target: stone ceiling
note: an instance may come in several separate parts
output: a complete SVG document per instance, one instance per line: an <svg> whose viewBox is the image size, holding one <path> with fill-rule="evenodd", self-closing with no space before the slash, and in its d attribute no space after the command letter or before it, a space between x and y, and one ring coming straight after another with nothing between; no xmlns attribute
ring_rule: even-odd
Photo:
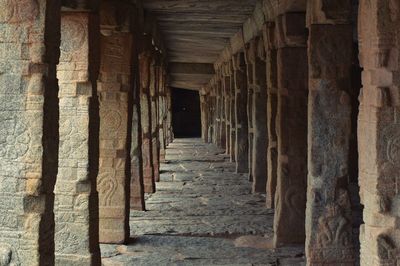
<svg viewBox="0 0 400 266"><path fill-rule="evenodd" d="M212 65L218 58L222 51L226 46L233 35L238 32L247 18L253 13L255 6L257 0L143 0L144 8L154 14L157 19L167 49L168 59L172 67L170 69L170 86L175 87L198 90L210 80L213 74L213 69Z"/></svg>

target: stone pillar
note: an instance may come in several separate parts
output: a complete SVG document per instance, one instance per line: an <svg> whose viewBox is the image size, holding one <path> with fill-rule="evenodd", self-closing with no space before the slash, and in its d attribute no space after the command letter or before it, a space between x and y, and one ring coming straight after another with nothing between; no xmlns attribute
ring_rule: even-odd
<svg viewBox="0 0 400 266"><path fill-rule="evenodd" d="M267 176L266 199L266 204L267 208L275 208L275 195L277 180L277 163L278 159L277 144L276 121L277 115L278 92L277 87L277 52L275 42L275 25L273 22L269 22L264 26L263 33L264 43L266 51L267 83L267 129L268 133L267 164Z"/></svg>
<svg viewBox="0 0 400 266"><path fill-rule="evenodd" d="M59 97L60 113L59 117L60 129L60 143L57 181L55 187L55 265L100 265L100 255L98 243L98 198L96 188L96 178L98 173L99 151L99 121L98 104L96 87L97 75L97 48L94 44L99 44L98 36L97 17L92 12L63 12L61 19L61 51L60 62L57 68L57 76L59 80Z"/></svg>
<svg viewBox="0 0 400 266"><path fill-rule="evenodd" d="M211 90L209 108L209 117L208 122L209 120L208 131L209 129L208 138L208 143L213 143L215 138L215 125L216 121L215 114L215 110L216 98L213 90Z"/></svg>
<svg viewBox="0 0 400 266"><path fill-rule="evenodd" d="M399 202L399 179L400 154L399 147L400 139L399 134L400 130L399 93L398 89L400 85L399 74L399 52L400 22L399 5L397 1L382 0L360 1L359 18L360 62L364 70L362 77L363 86L360 96L360 110L358 123L360 195L364 210L363 215L365 224L361 226L360 234L361 250L361 265L398 265L400 261L399 257L400 245L400 226L399 222L400 214L398 210Z"/></svg>
<svg viewBox="0 0 400 266"><path fill-rule="evenodd" d="M160 170L159 159L159 155L158 122L158 78L159 66L160 62L159 61L158 56L154 56L153 59L152 64L150 68L150 92L151 126L151 130L152 152L153 175L156 183L160 181L159 168Z"/></svg>
<svg viewBox="0 0 400 266"><path fill-rule="evenodd" d="M174 138L173 130L172 125L172 102L171 91L170 87L167 87L167 91L166 95L167 101L167 125L168 131L167 129L168 135L168 143L172 143Z"/></svg>
<svg viewBox="0 0 400 266"><path fill-rule="evenodd" d="M57 172L58 126L58 111L56 69L59 54L60 6L59 1L2 1L2 9L0 17L0 52L1 56L0 73L0 146L0 213L0 265L54 265L54 224L53 209L54 199L53 190Z"/></svg>
<svg viewBox="0 0 400 266"><path fill-rule="evenodd" d="M267 101L266 67L264 44L262 38L257 37L250 46L250 54L253 55L249 57L251 64L253 77L252 92L253 90L252 101L253 144L252 166L253 187L252 190L256 193L266 193L267 163L267 107L266 109Z"/></svg>
<svg viewBox="0 0 400 266"><path fill-rule="evenodd" d="M224 104L224 111L223 109L225 120L225 153L229 156L231 152L230 139L231 118L230 115L230 103L231 103L230 99L231 95L230 90L230 79L229 66L226 62L222 67L222 84L223 88Z"/></svg>
<svg viewBox="0 0 400 266"><path fill-rule="evenodd" d="M308 72L305 19L305 13L286 13L277 17L276 26L278 45L277 57L278 93L277 131L278 135L278 158L277 181L274 224L274 246L280 246L287 244L304 243L305 237L305 214L307 178L307 116Z"/></svg>
<svg viewBox="0 0 400 266"><path fill-rule="evenodd" d="M230 86L229 84L230 92L230 104L229 108L230 116L230 158L231 163L236 161L236 152L237 154L236 147L236 127L235 96L235 82L233 72L232 62L230 61L228 65L229 67L229 76Z"/></svg>
<svg viewBox="0 0 400 266"><path fill-rule="evenodd" d="M131 14L130 13L131 21L130 30L133 36L131 63L131 73L130 108L130 112L131 116L129 120L131 126L130 131L130 171L131 175L130 186L130 208L134 210L144 211L145 209L144 191L143 170L142 147L141 109L140 106L140 83L139 60L139 42L141 34L138 16L138 9L136 6L130 10Z"/></svg>
<svg viewBox="0 0 400 266"><path fill-rule="evenodd" d="M253 181L253 173L252 169L253 163L253 140L254 136L253 119L253 69L251 61L254 61L255 55L251 53L256 50L251 48L254 44L254 42L252 42L245 47L245 56L247 79L247 108L248 130L248 163L249 169L248 176L249 181Z"/></svg>
<svg viewBox="0 0 400 266"><path fill-rule="evenodd" d="M130 82L131 68L132 34L116 32L106 36L102 35L100 40L101 48L101 57L100 72L98 84L98 92L100 107L100 150L99 173L97 179L97 189L99 193L99 239L101 243L123 243L129 239L129 200L127 187L130 185L130 173L127 173L129 160L128 145L128 97L130 93L131 86ZM101 16L102 29L104 20L108 18ZM111 2L114 6L117 3ZM104 8L109 6L105 5Z"/></svg>
<svg viewBox="0 0 400 266"><path fill-rule="evenodd" d="M166 132L166 126L165 122L166 120L165 89L165 83L166 75L165 70L163 65L162 67L159 74L159 93L158 97L159 101L159 132L160 154L160 158L159 158L161 162L165 161L166 147L166 138L165 140Z"/></svg>
<svg viewBox="0 0 400 266"><path fill-rule="evenodd" d="M221 131L222 119L220 109L221 111L221 93L220 88L216 79L217 76L214 77L213 86L216 92L216 108L215 112L216 114L215 133L215 141L214 143L219 147L221 147L222 146L221 141Z"/></svg>
<svg viewBox="0 0 400 266"><path fill-rule="evenodd" d="M219 129L219 147L223 149L226 149L226 127L225 106L225 96L223 84L222 80L223 78L221 73L217 74L218 78L217 77L216 85L219 91L220 98L219 111L220 122Z"/></svg>
<svg viewBox="0 0 400 266"><path fill-rule="evenodd" d="M355 252L352 237L351 207L348 189L349 154L351 126L351 102L349 94L351 87L352 46L351 1L346 1L347 4L335 5L324 7L322 1L309 2L307 17L309 32L308 52L309 56L309 84L308 117L308 172L306 234L307 265L355 265Z"/></svg>
<svg viewBox="0 0 400 266"><path fill-rule="evenodd" d="M235 143L236 157L235 159L236 163L236 173L248 173L249 167L249 159L248 154L249 150L248 131L247 103L247 86L246 67L244 57L244 53L239 53L234 55L232 59L234 82L235 99L235 103L236 137Z"/></svg>
<svg viewBox="0 0 400 266"><path fill-rule="evenodd" d="M153 150L152 147L151 124L151 116L150 93L150 67L152 56L151 51L142 51L139 56L140 86L140 106L141 110L142 142L143 175L144 183L144 191L147 193L155 193L155 181L153 171L153 167L152 154Z"/></svg>
<svg viewBox="0 0 400 266"><path fill-rule="evenodd" d="M208 99L207 95L200 93L201 116L202 134L202 140L205 142L209 141L208 140Z"/></svg>

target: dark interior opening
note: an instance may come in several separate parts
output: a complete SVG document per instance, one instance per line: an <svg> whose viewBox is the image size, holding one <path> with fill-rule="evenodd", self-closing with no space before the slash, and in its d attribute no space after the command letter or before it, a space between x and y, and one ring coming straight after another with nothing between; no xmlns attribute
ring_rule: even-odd
<svg viewBox="0 0 400 266"><path fill-rule="evenodd" d="M172 91L172 106L173 124L174 136L178 138L188 138L186 137L194 138L201 137L201 117L200 102L199 93L195 91L174 88Z"/></svg>

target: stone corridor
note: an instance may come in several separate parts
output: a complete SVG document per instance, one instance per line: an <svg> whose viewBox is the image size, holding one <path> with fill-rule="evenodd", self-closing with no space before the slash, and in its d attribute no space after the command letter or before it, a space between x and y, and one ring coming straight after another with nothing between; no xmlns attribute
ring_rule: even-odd
<svg viewBox="0 0 400 266"><path fill-rule="evenodd" d="M160 182L156 184L157 192L146 196L146 212L138 211L131 211L130 227L132 239L132 245L101 245L103 265L239 265L301 265L304 260L304 249L302 245L273 250L267 241L273 237L273 210L265 208L265 194L251 194L252 187L246 174L235 174L235 164L229 161L229 156L225 155L224 151L211 144L206 144L200 139L176 139L166 150L166 161L160 165Z"/></svg>

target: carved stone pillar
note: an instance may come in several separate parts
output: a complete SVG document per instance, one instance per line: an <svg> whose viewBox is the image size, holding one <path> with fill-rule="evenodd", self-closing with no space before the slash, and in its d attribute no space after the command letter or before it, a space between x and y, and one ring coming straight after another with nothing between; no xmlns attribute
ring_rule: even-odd
<svg viewBox="0 0 400 266"><path fill-rule="evenodd" d="M223 77L221 73L220 73L216 75L218 76L216 85L219 91L220 99L219 111L220 121L219 143L219 147L223 149L226 149L226 121L225 104L225 100L226 96L224 90L224 86Z"/></svg>
<svg viewBox="0 0 400 266"><path fill-rule="evenodd" d="M231 91L230 84L229 67L227 63L225 63L222 67L222 84L223 88L224 104L224 109L223 109L225 120L225 152L228 156L231 153L230 138L231 125L230 108L231 101L230 100L231 94L230 89Z"/></svg>
<svg viewBox="0 0 400 266"><path fill-rule="evenodd" d="M96 179L98 171L99 156L98 152L99 142L99 122L98 103L96 87L97 75L97 49L94 45L99 43L96 24L97 18L94 13L86 12L63 12L61 19L61 51L60 62L57 68L57 76L59 80L59 97L60 113L59 117L60 131L60 142L57 181L55 187L55 265L100 265L100 255L98 243L98 198L96 188Z"/></svg>
<svg viewBox="0 0 400 266"><path fill-rule="evenodd" d="M351 129L351 102L349 94L351 87L352 43L351 2L347 0L346 4L323 7L323 1L309 2L307 17L309 32L308 52L309 56L308 145L308 171L306 241L307 265L328 264L355 265L355 255L352 238L351 206L347 187L348 183L350 137Z"/></svg>
<svg viewBox="0 0 400 266"><path fill-rule="evenodd" d="M274 246L296 243L304 243L305 237L305 213L307 178L307 116L308 72L305 19L305 13L286 13L277 17L276 26L278 45L277 57L278 93L277 129L278 137L278 159L276 201L274 223Z"/></svg>
<svg viewBox="0 0 400 266"><path fill-rule="evenodd" d="M159 77L159 93L158 97L159 105L158 109L159 111L159 132L160 154L160 160L162 163L165 159L166 149L166 111L165 92L165 88L166 84L165 83L166 75L165 70L163 65L160 70Z"/></svg>
<svg viewBox="0 0 400 266"><path fill-rule="evenodd" d="M251 49L251 45L254 45L254 41L245 47L245 56L247 79L247 108L248 130L248 145L249 149L248 154L248 162L249 170L248 174L249 178L249 181L253 181L253 173L252 169L253 163L253 143L254 135L253 112L253 74L253 67L251 62L254 61L255 55L251 53L255 51L255 49Z"/></svg>
<svg viewBox="0 0 400 266"><path fill-rule="evenodd" d="M114 32L106 36L102 35L100 40L101 48L101 57L100 72L98 84L98 92L100 107L100 150L99 173L97 179L97 189L99 193L99 240L103 243L124 243L129 237L129 200L127 192L130 184L130 173L127 173L129 160L128 145L128 99L130 94L132 37L131 33L126 33ZM102 14L101 18L102 28L105 20L110 18ZM108 7L108 10L113 10L111 6L105 5L102 8ZM116 5L115 1L110 3Z"/></svg>
<svg viewBox="0 0 400 266"><path fill-rule="evenodd" d="M277 115L278 92L277 87L277 52L275 42L275 25L273 22L269 22L264 26L263 33L264 43L266 51L267 83L267 128L268 132L267 157L267 176L266 199L266 204L267 208L275 208L275 195L277 180L277 163L278 159L277 144L276 121Z"/></svg>
<svg viewBox="0 0 400 266"><path fill-rule="evenodd" d="M231 162L235 162L236 158L236 126L235 105L235 83L233 74L232 63L230 60L228 65L229 67L228 72L229 70L229 77L230 85L229 83L230 93L230 104L229 108L230 122L230 160Z"/></svg>
<svg viewBox="0 0 400 266"><path fill-rule="evenodd" d="M209 122L208 131L209 129L208 138L208 143L214 143L215 137L215 125L216 121L215 110L216 101L215 92L212 90L211 92L209 110Z"/></svg>
<svg viewBox="0 0 400 266"><path fill-rule="evenodd" d="M56 69L59 54L60 6L59 1L2 1L2 9L0 17L0 55L0 170L0 252L0 265L54 265L54 246L53 242L54 232L53 208L54 200L53 190L57 172L58 132L58 111Z"/></svg>
<svg viewBox="0 0 400 266"><path fill-rule="evenodd" d="M360 195L364 210L363 214L365 224L361 226L360 234L361 250L361 265L398 265L400 260L398 255L400 251L400 225L399 221L400 215L398 208L399 204L400 156L399 144L400 136L399 88L400 84L399 75L399 62L400 18L398 1L380 0L360 1L359 17L360 62L363 69L363 86L360 96L360 110L358 123Z"/></svg>
<svg viewBox="0 0 400 266"><path fill-rule="evenodd" d="M209 125L208 118L209 120L208 115L209 115L208 110L208 99L207 95L203 94L200 94L201 116L202 134L202 138L204 142L207 142L208 140L208 123Z"/></svg>
<svg viewBox="0 0 400 266"><path fill-rule="evenodd" d="M234 82L235 99L235 103L236 137L235 141L236 159L235 157L236 165L236 173L248 173L249 167L249 159L248 154L249 150L248 131L247 103L247 87L246 66L244 58L244 53L237 53L232 59Z"/></svg>
<svg viewBox="0 0 400 266"><path fill-rule="evenodd" d="M266 193L267 163L267 96L266 69L264 44L262 38L257 37L250 45L249 60L251 63L253 78L252 91L253 89L252 102L252 113L253 135L252 164L253 192L260 193Z"/></svg>
<svg viewBox="0 0 400 266"><path fill-rule="evenodd" d="M139 61L139 42L141 34L140 28L138 24L138 10L136 6L130 10L131 23L130 28L133 35L131 63L131 97L130 102L131 106L130 110L131 114L130 123L131 121L130 138L130 161L131 159L130 168L131 177L130 184L130 208L134 210L145 211L144 189L143 170L142 147L142 135L141 118L140 95L140 84Z"/></svg>
<svg viewBox="0 0 400 266"><path fill-rule="evenodd" d="M158 74L160 66L158 65L160 64L159 60L156 55L153 59L152 64L150 68L150 92L151 126L151 130L152 152L153 175L156 183L160 181L159 168L160 170L159 159L159 155L158 122Z"/></svg>
<svg viewBox="0 0 400 266"><path fill-rule="evenodd" d="M222 147L221 132L222 121L221 112L221 104L222 98L220 88L218 85L217 78L217 76L214 77L213 85L215 89L216 93L216 108L215 112L216 114L215 133L215 143L218 147Z"/></svg>
<svg viewBox="0 0 400 266"><path fill-rule="evenodd" d="M150 66L152 58L152 53L149 51L143 51L139 56L139 66L141 87L140 98L141 117L142 133L142 150L143 168L144 190L147 193L155 193L155 182L153 170L153 165L152 156L153 150L152 146L151 125L151 116L150 93Z"/></svg>
<svg viewBox="0 0 400 266"><path fill-rule="evenodd" d="M172 123L172 102L171 91L170 87L167 87L166 97L167 99L167 123L168 131L167 129L168 135L168 143L172 143L174 138Z"/></svg>

